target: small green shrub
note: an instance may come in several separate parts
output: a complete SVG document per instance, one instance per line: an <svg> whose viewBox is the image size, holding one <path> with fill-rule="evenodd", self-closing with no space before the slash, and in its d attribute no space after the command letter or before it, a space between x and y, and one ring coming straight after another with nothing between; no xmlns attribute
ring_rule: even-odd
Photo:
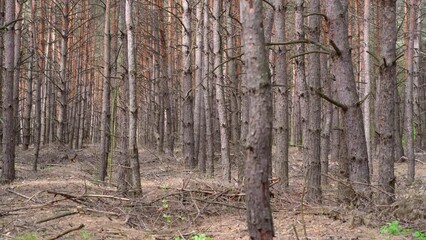
<svg viewBox="0 0 426 240"><path fill-rule="evenodd" d="M404 228L401 226L400 226L399 222L395 220L395 221L390 222L380 228L380 232L384 234L397 235L404 235L412 231L412 230L408 228ZM419 240L426 240L426 232L414 231L412 234L413 237Z"/></svg>
<svg viewBox="0 0 426 240"><path fill-rule="evenodd" d="M413 233L412 236L420 240L426 240L426 232L423 232L417 231Z"/></svg>
<svg viewBox="0 0 426 240"><path fill-rule="evenodd" d="M399 222L395 220L395 221L390 222L380 228L380 232L382 233L394 235L401 235L410 231L410 229L404 228L400 226Z"/></svg>

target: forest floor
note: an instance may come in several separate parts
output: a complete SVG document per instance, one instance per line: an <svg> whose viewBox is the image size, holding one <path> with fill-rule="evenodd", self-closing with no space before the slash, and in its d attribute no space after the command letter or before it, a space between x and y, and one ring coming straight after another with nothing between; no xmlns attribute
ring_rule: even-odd
<svg viewBox="0 0 426 240"><path fill-rule="evenodd" d="M245 218L244 192L235 182L227 184L220 180L220 166L216 166L218 176L212 179L205 179L201 173L185 171L179 158L158 155L146 149L140 150L143 195L139 197L122 197L117 195L115 184L116 174L113 174L112 184L102 184L96 179L97 151L96 146L90 146L81 150L72 150L55 145L42 148L38 173L32 172L33 150L25 151L17 150L17 180L11 184L0 186L0 239L17 239L22 240L39 239L192 239L193 235L205 234L216 240L248 239ZM362 210L341 206L336 200L336 182L331 178L329 186L323 191L324 200L322 205L301 205L304 177L303 179L301 154L294 149L290 150L290 189L285 193L279 191L272 185L272 206L276 239L414 239L409 232L400 237L380 233L380 227L391 221L398 220L401 227L426 232L426 157L418 156L416 182L410 186L405 184L406 163L396 163L397 201L393 206L371 206ZM336 176L338 165L334 162L330 162L330 176Z"/></svg>

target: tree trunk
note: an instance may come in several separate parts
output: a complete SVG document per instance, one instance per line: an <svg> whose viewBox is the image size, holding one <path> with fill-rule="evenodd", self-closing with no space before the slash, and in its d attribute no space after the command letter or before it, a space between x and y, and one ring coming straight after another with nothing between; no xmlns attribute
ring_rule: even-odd
<svg viewBox="0 0 426 240"><path fill-rule="evenodd" d="M306 56L308 59L306 83L309 96L308 95L307 129L304 136L304 160L306 179L306 200L310 202L321 202L322 197L321 186L320 140L321 128L321 102L319 96L313 92L320 89L321 76L320 67L320 60L319 47L315 45L311 44L306 51L313 52ZM318 42L320 41L321 16L317 15L312 15L308 17L308 39ZM320 12L320 4L319 0L311 0L308 5L308 13L316 13Z"/></svg>
<svg viewBox="0 0 426 240"><path fill-rule="evenodd" d="M289 108L288 95L288 86L287 71L286 54L287 50L284 46L280 46L275 49L275 83L277 86L275 93L275 124L274 129L276 141L276 145L275 162L277 167L276 171L279 178L281 178L280 187L285 190L289 185L288 157L289 139L289 135L288 112ZM286 0L275 0L274 7L275 8L274 21L276 37L276 42L285 42L285 28L286 6Z"/></svg>
<svg viewBox="0 0 426 240"><path fill-rule="evenodd" d="M68 53L68 49L69 27L69 0L64 0L64 4L62 24L61 41L61 51L60 74L60 80L58 86L58 112L57 121L58 119L57 128L57 140L61 143L66 143L66 139L67 115L68 107L67 98L67 75Z"/></svg>
<svg viewBox="0 0 426 240"><path fill-rule="evenodd" d="M129 153L131 165L132 173L133 187L133 191L137 194L142 194L140 171L139 159L137 141L137 121L138 113L137 98L136 89L137 85L136 76L136 46L134 32L134 27L132 13L132 6L133 0L126 0L125 14L128 48L127 56L128 58L129 84Z"/></svg>
<svg viewBox="0 0 426 240"><path fill-rule="evenodd" d="M13 25L8 25L5 30L4 35L4 70L5 74L2 91L3 97L3 117L2 115L3 123L3 137L2 142L3 146L2 167L2 172L1 181L12 182L15 178L15 144L14 129L15 124L13 104L14 73L15 65L14 57L15 45L15 30ZM15 20L15 1L6 1L5 6L5 25Z"/></svg>
<svg viewBox="0 0 426 240"><path fill-rule="evenodd" d="M367 149L361 107L357 104L359 100L354 79L351 53L348 38L348 23L346 10L348 5L347 0L340 1L336 0L330 0L327 4L328 29L329 40L335 52L332 55L333 71L337 82L338 94L338 98L341 104L344 105L343 118L346 144L348 148L348 154L350 174L350 179L354 189L358 193L362 196L370 198L370 190L369 185L370 181Z"/></svg>
<svg viewBox="0 0 426 240"><path fill-rule="evenodd" d="M294 118L294 144L299 147L303 145L303 132L307 129L306 125L307 121L308 103L308 98L305 87L306 83L305 72L305 57L302 55L305 51L305 47L303 43L295 44L295 55L300 57L295 58L295 92L293 100ZM295 24L296 40L301 41L305 38L304 29L304 8L305 0L296 0L295 15Z"/></svg>
<svg viewBox="0 0 426 240"><path fill-rule="evenodd" d="M193 113L192 106L193 108L192 83L191 54L192 47L191 44L191 14L192 0L182 0L183 10L183 20L182 18L183 26L182 48L183 56L183 75L182 92L183 96L182 111L183 141L183 151L184 161L187 168L194 168L196 164L194 144L194 124Z"/></svg>
<svg viewBox="0 0 426 240"><path fill-rule="evenodd" d="M245 55L246 79L250 99L249 120L247 141L246 179L245 184L246 190L247 218L250 239L262 240L273 239L274 235L273 222L270 204L269 179L269 163L271 162L272 144L272 94L271 83L268 70L268 60L264 45L265 43L262 21L263 8L261 0L243 0L241 3L241 14L243 29L243 38Z"/></svg>
<svg viewBox="0 0 426 240"><path fill-rule="evenodd" d="M408 171L407 176L409 182L413 182L415 177L415 159L414 140L413 117L413 107L414 103L413 94L413 89L414 67L414 34L416 22L416 7L418 4L418 0L410 0L409 15L409 27L408 34L409 38L408 42L407 57L408 62L407 63L408 75L405 87L405 129L406 149L406 153L408 160Z"/></svg>
<svg viewBox="0 0 426 240"><path fill-rule="evenodd" d="M21 64L21 58L22 26L22 21L19 21L14 24L15 31L14 42L15 40L14 46L15 50L14 51L14 70L13 93L13 99L14 123L14 136L16 141L14 145L19 145L22 141L21 134L21 130L19 114L19 90L20 86ZM17 0L15 7L15 11L16 17L21 13L22 9L21 2Z"/></svg>
<svg viewBox="0 0 426 240"><path fill-rule="evenodd" d="M110 120L111 116L110 101L111 70L111 45L110 22L110 8L111 4L110 0L106 0L104 30L104 49L103 84L102 107L101 124L101 128L100 159L99 176L101 181L104 181L107 174L108 158L110 146Z"/></svg>
<svg viewBox="0 0 426 240"><path fill-rule="evenodd" d="M220 130L220 144L221 148L222 170L222 178L226 181L231 182L231 167L230 158L229 143L229 139L227 131L228 127L228 123L226 115L225 103L224 84L223 78L222 55L223 50L222 49L220 37L221 31L221 27L222 1L218 0L214 1L213 11L215 20L213 23L213 52L215 57L214 66L215 69L213 73L215 79L216 87L216 95L217 109L219 118Z"/></svg>
<svg viewBox="0 0 426 240"><path fill-rule="evenodd" d="M396 42L397 38L396 19L396 1L387 0L382 2L382 32L380 41L382 42L381 57L382 61L379 70L379 76L377 85L375 115L376 124L375 125L377 156L379 163L379 186L383 191L379 191L379 198L380 204L391 204L394 200L395 186L394 163L394 147L395 143L394 136L394 96L396 84Z"/></svg>
<svg viewBox="0 0 426 240"><path fill-rule="evenodd" d="M373 162L371 146L371 140L370 136L371 132L370 127L371 123L370 114L370 96L371 92L370 67L370 12L371 5L370 4L370 0L364 0L364 23L363 28L364 26L363 33L364 37L363 42L364 51L363 52L363 64L362 73L364 80L363 79L364 84L364 88L363 97L365 99L363 105L364 128L366 139L368 159L369 159L369 166L371 174L373 173Z"/></svg>
<svg viewBox="0 0 426 240"><path fill-rule="evenodd" d="M204 23L203 36L204 40L203 51L203 73L204 81L203 79L204 95L204 104L206 127L206 173L208 177L214 177L214 161L213 157L214 153L213 144L213 136L212 129L213 131L212 120L212 116L210 92L211 92L210 85L211 78L209 65L210 67L209 58L210 60L209 42L210 18L208 13L209 11L209 0L203 0L204 12Z"/></svg>

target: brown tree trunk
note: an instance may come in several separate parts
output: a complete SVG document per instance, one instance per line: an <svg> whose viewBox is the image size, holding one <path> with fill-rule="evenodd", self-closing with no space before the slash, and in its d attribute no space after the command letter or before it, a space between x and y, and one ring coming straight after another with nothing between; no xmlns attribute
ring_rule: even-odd
<svg viewBox="0 0 426 240"><path fill-rule="evenodd" d="M414 142L413 114L414 99L413 94L414 66L414 34L416 22L416 8L418 5L418 0L410 0L409 15L409 23L408 37L409 35L407 54L407 63L408 75L405 87L405 129L406 149L406 153L408 160L408 181L413 183L415 176L415 157Z"/></svg>
<svg viewBox="0 0 426 240"><path fill-rule="evenodd" d="M104 30L104 48L103 85L102 105L101 120L101 128L100 159L99 176L101 181L104 181L107 174L108 158L110 146L110 120L111 116L110 101L111 69L111 44L110 21L110 12L111 2L110 0L106 0Z"/></svg>
<svg viewBox="0 0 426 240"><path fill-rule="evenodd" d="M192 106L193 108L192 83L191 54L192 47L191 42L191 14L192 0L182 0L183 10L183 20L182 18L183 26L182 48L183 56L183 70L182 97L183 101L182 106L182 119L183 135L182 139L183 143L183 151L184 161L187 168L194 168L196 164L194 144L194 124L193 113Z"/></svg>
<svg viewBox="0 0 426 240"><path fill-rule="evenodd" d="M60 74L60 80L58 86L58 101L57 108L58 106L57 127L57 140L61 143L66 143L67 113L68 109L67 94L67 77L68 55L68 49L69 27L69 0L64 0L63 15L62 21L61 44L61 51Z"/></svg>
<svg viewBox="0 0 426 240"><path fill-rule="evenodd" d="M274 130L276 141L276 148L275 159L277 176L281 178L280 187L283 189L287 188L289 184L288 158L289 142L289 127L288 118L289 106L287 70L286 55L287 50L284 46L280 46L275 49L275 84L278 85L275 92L275 123ZM275 0L274 7L275 8L274 21L276 37L276 42L285 42L285 28L286 6L286 0Z"/></svg>
<svg viewBox="0 0 426 240"><path fill-rule="evenodd" d="M337 83L338 99L343 106L343 118L346 144L348 148L348 154L350 174L350 179L354 189L361 196L370 197L369 185L370 181L367 149L361 107L357 104L359 100L354 79L352 61L348 38L348 24L346 8L348 4L347 0L340 1L336 0L330 0L326 5L329 31L328 32L329 40L334 50L332 57L333 70Z"/></svg>
<svg viewBox="0 0 426 240"><path fill-rule="evenodd" d="M309 100L308 98L307 127L304 137L304 160L306 179L306 200L310 202L321 202L322 198L321 183L320 141L321 127L321 102L319 96L313 91L317 91L321 88L320 84L321 80L320 61L319 47L311 43L308 48L308 52L312 52L307 57L307 70L306 83L308 88ZM321 16L317 15L312 15L308 17L308 39L318 42L320 41L321 20ZM308 13L320 13L320 0L310 0L308 6Z"/></svg>
<svg viewBox="0 0 426 240"><path fill-rule="evenodd" d="M294 121L294 144L299 147L303 145L303 132L305 132L307 128L306 123L307 123L308 101L306 89L305 66L305 57L302 55L305 51L305 47L303 43L295 44L295 55L300 57L295 58L295 92L293 100ZM305 38L304 27L304 8L305 0L296 0L295 15L295 26L296 40L301 41Z"/></svg>
<svg viewBox="0 0 426 240"><path fill-rule="evenodd" d="M391 0L386 0L382 2L382 31L381 37L382 47L380 59L382 60L379 70L379 76L377 85L375 115L376 124L375 125L377 156L379 163L379 186L383 191L379 191L379 200L381 204L391 204L394 200L395 186L394 163L394 148L395 142L394 137L394 96L396 84L396 42L397 38L396 19L396 2Z"/></svg>
<svg viewBox="0 0 426 240"><path fill-rule="evenodd" d="M214 64L215 69L213 73L215 79L216 87L216 95L217 109L219 118L220 130L220 144L221 148L222 170L222 178L226 181L231 182L231 165L230 161L229 140L227 131L228 127L228 123L226 114L225 103L224 82L223 78L222 57L222 52L223 52L220 38L221 28L222 0L214 0L213 11L215 20L213 23L213 51L215 59Z"/></svg>
<svg viewBox="0 0 426 240"><path fill-rule="evenodd" d="M243 38L245 55L246 79L250 99L249 120L247 140L246 181L245 182L247 210L247 220L250 239L265 240L274 238L273 220L270 206L269 177L269 163L271 162L272 142L272 96L271 83L268 70L268 60L264 45L265 43L262 21L263 9L261 0L243 0L241 3L241 17L243 28Z"/></svg>
<svg viewBox="0 0 426 240"><path fill-rule="evenodd" d="M10 25L9 23L15 20L15 1L6 1L5 6L5 19L4 21L7 26L4 33L4 70L5 74L2 91L3 97L3 117L2 115L3 123L3 137L2 142L3 146L2 167L2 173L1 180L8 182L15 180L15 143L14 130L15 122L14 118L13 99L14 76L15 60L14 62L15 41L14 37L15 33L14 25Z"/></svg>

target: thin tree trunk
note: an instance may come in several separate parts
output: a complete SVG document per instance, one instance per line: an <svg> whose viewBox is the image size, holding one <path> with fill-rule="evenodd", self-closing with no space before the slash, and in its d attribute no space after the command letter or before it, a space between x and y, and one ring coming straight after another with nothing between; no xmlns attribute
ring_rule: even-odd
<svg viewBox="0 0 426 240"><path fill-rule="evenodd" d="M187 168L194 168L196 164L194 144L194 124L193 113L192 106L193 108L192 83L191 54L192 49L191 40L191 14L192 0L182 0L183 12L183 20L182 18L183 26L182 48L183 56L183 76L182 91L183 97L182 110L183 144L183 151L184 161Z"/></svg>
<svg viewBox="0 0 426 240"><path fill-rule="evenodd" d="M414 34L416 22L416 6L418 6L418 0L410 0L409 15L409 23L408 37L409 35L407 54L407 61L408 77L406 82L405 91L405 131L406 147L408 162L408 181L413 183L415 176L415 159L414 140L413 117L414 113L413 112L414 101L413 94L413 84L415 72L414 71Z"/></svg>
<svg viewBox="0 0 426 240"><path fill-rule="evenodd" d="M222 55L223 51L222 49L220 37L221 31L221 24L222 0L215 0L213 7L213 12L215 20L213 23L213 51L215 59L214 62L214 67L215 69L213 73L214 75L216 86L216 95L217 109L219 118L220 130L220 144L221 148L222 170L222 178L226 181L231 182L231 165L230 161L229 140L227 131L228 127L228 123L226 115L225 102L223 74L222 59Z"/></svg>
<svg viewBox="0 0 426 240"><path fill-rule="evenodd" d="M308 102L308 98L305 85L306 78L305 77L305 58L302 54L305 52L305 48L304 44L299 43L295 45L295 55L300 57L295 58L295 98L293 99L294 119L294 144L297 146L302 146L303 142L303 132L307 130L306 122L307 124ZM295 15L295 24L296 40L301 41L305 38L304 27L304 8L305 0L296 0Z"/></svg>
<svg viewBox="0 0 426 240"><path fill-rule="evenodd" d="M320 50L318 46L310 44L307 51L312 53L307 56L308 59L306 83L309 91L308 109L307 116L307 126L306 135L304 135L304 159L306 179L306 200L310 202L322 202L321 177L320 147L321 137L321 101L318 95L313 92L320 89L321 76L320 67L320 53L314 53ZM308 39L318 42L320 42L321 16L317 15L308 16L308 24L309 30L308 35ZM308 13L316 13L320 12L320 0L311 0L308 5Z"/></svg>
<svg viewBox="0 0 426 240"><path fill-rule="evenodd" d="M129 84L129 153L131 161L132 176L133 184L133 191L137 194L142 194L140 171L139 159L137 141L137 133L136 129L137 125L138 110L136 89L137 85L136 76L136 46L134 32L134 27L132 13L133 0L126 0L125 16L128 46L128 50L127 54L128 58Z"/></svg>
<svg viewBox="0 0 426 240"><path fill-rule="evenodd" d="M250 98L249 123L248 127L247 144L246 181L245 181L247 210L247 220L250 239L263 240L273 239L274 235L273 222L270 204L269 179L269 166L272 156L272 91L268 68L268 60L264 45L265 41L262 25L262 21L263 9L261 0L243 0L241 3L241 20L243 27L243 37L245 56L245 68L248 91Z"/></svg>
<svg viewBox="0 0 426 240"><path fill-rule="evenodd" d="M69 27L69 0L64 0L64 4L62 24L61 41L61 51L60 74L60 80L58 86L58 112L57 121L58 119L57 128L57 140L61 143L66 143L66 139L67 115L68 108L67 97L67 76L68 54L68 49Z"/></svg>
<svg viewBox="0 0 426 240"><path fill-rule="evenodd" d="M110 8L111 4L110 0L106 0L104 31L104 46L103 86L102 104L101 127L100 161L99 174L100 180L104 181L107 174L108 158L110 146L110 120L111 116L110 101L111 69L111 44L110 21Z"/></svg>
<svg viewBox="0 0 426 240"><path fill-rule="evenodd" d="M276 141L276 145L275 162L277 167L276 171L279 178L281 177L280 186L283 190L289 186L288 152L289 148L289 132L288 113L289 109L288 86L286 56L286 50L285 46L279 46L275 51L275 83L279 86L275 92L275 124L274 129ZM276 42L285 42L285 28L286 6L286 0L275 0L274 7L275 8L274 21L276 37Z"/></svg>
<svg viewBox="0 0 426 240"><path fill-rule="evenodd" d="M13 93L13 100L14 122L14 136L16 141L15 145L20 145L22 140L21 135L21 130L19 114L19 93L21 69L21 43L22 39L21 35L22 29L22 21L19 21L14 24L15 31L14 42L15 40L14 46L15 50L14 51L14 70ZM15 10L16 18L22 14L22 9L21 2L17 1L15 6Z"/></svg>
<svg viewBox="0 0 426 240"><path fill-rule="evenodd" d="M395 186L394 163L394 147L395 143L394 136L394 96L396 84L396 42L397 38L396 19L396 1L383 1L382 10L382 31L381 37L382 47L380 59L382 60L379 70L379 76L377 85L375 115L376 122L375 126L377 149L377 157L379 161L379 186L383 191L379 191L379 200L381 204L391 204L394 200Z"/></svg>
<svg viewBox="0 0 426 240"><path fill-rule="evenodd" d="M214 177L214 161L213 156L214 152L213 145L213 136L212 129L213 131L212 120L212 116L210 92L210 84L211 78L209 65L210 67L209 58L210 60L209 42L210 18L208 13L209 11L209 0L203 0L204 14L204 18L203 41L204 42L203 49L203 70L202 74L204 79L203 82L204 104L206 127L206 173L208 177Z"/></svg>

